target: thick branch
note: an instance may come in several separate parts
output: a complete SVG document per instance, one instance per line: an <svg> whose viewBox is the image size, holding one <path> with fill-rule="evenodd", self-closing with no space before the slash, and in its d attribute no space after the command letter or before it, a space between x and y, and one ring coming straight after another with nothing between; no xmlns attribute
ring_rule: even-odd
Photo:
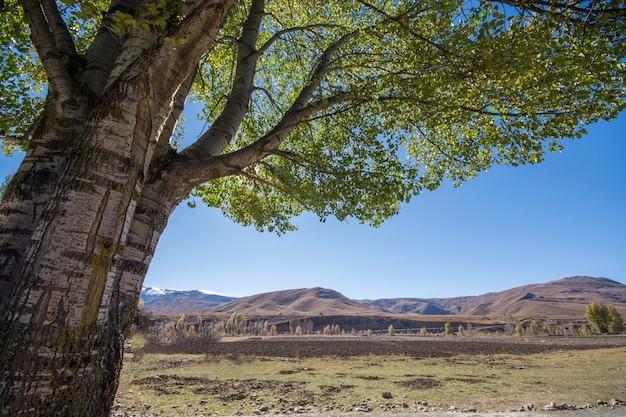
<svg viewBox="0 0 626 417"><path fill-rule="evenodd" d="M85 84L95 96L100 97L104 91L117 59L122 49L122 44L119 38L109 30L109 26L114 23L112 17L115 12L119 11L128 14L134 15L138 6L138 0L114 0L102 21L102 25L85 56L86 64L85 69L82 75L82 79Z"/></svg>
<svg viewBox="0 0 626 417"><path fill-rule="evenodd" d="M208 47L212 43L223 24L229 8L234 4L235 0L208 0L201 3L190 12L180 24L176 31L172 33L171 37L185 40L185 43L173 48L164 43L159 46L154 55L154 64L150 69L151 76L150 81L157 100L169 99L175 94L181 84L193 70Z"/></svg>
<svg viewBox="0 0 626 417"><path fill-rule="evenodd" d="M186 153L182 153L166 168L167 172L164 181L171 183L164 187L168 189L177 188L181 191L180 198L184 198L194 187L208 181L226 176L240 173L243 169L260 161L276 150L280 145L300 124L305 122L309 116L344 101L354 98L353 94L345 93L310 104L316 90L320 86L324 72L328 69L333 57L341 47L358 35L359 31L353 31L343 36L325 50L321 56L312 74L308 84L301 91L297 98L278 124L265 135L250 145L227 155L219 156L210 156L198 159L192 158Z"/></svg>
<svg viewBox="0 0 626 417"><path fill-rule="evenodd" d="M150 165L147 181L150 182L155 174L159 172L163 166L169 164L176 154L171 142L177 124L183 112L186 99L188 95L197 72L194 70L183 83L175 96L171 106L171 110L169 115L163 126L161 133L154 145L154 153Z"/></svg>
<svg viewBox="0 0 626 417"><path fill-rule="evenodd" d="M275 152L285 139L300 125L307 122L310 116L339 103L346 101L354 97L350 95L338 95L338 96L308 105L304 108L300 109L295 105L287 112L283 118L272 130L252 144L246 147L229 154L219 156L193 160L179 157L168 168L166 182L170 182L166 189L176 188L171 184L178 183L177 188L181 190L180 199L184 198L193 188L205 182L227 176L241 174L244 169L262 160Z"/></svg>
<svg viewBox="0 0 626 417"><path fill-rule="evenodd" d="M57 47L54 37L41 5L39 1L33 0L22 0L21 4L24 11L25 17L30 29L30 37L36 49L48 78L50 89L57 94L60 101L64 101L70 96L73 83L67 72L63 58Z"/></svg>
<svg viewBox="0 0 626 417"><path fill-rule="evenodd" d="M259 30L264 14L264 0L254 0L247 19L243 25L241 35L237 42L237 64L232 88L222 112L212 125L210 129L204 134L192 145L183 152L186 157L199 158L219 155L230 142L236 133L247 111L252 92L254 88L254 79L257 62L260 54L255 47L259 34Z"/></svg>
<svg viewBox="0 0 626 417"><path fill-rule="evenodd" d="M174 131L179 120L184 110L185 102L193 84L197 72L195 68L194 70L185 80L180 87L175 96L172 105L172 110L157 141L159 145L173 150L171 141Z"/></svg>
<svg viewBox="0 0 626 417"><path fill-rule="evenodd" d="M55 1L51 0L42 0L42 7L49 24L57 49L68 61L78 57L74 42L71 35L68 30L66 25L60 14Z"/></svg>

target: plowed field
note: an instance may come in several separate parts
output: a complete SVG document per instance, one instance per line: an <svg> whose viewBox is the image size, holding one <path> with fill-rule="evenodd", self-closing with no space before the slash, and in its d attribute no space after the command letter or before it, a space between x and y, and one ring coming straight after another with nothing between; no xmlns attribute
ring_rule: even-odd
<svg viewBox="0 0 626 417"><path fill-rule="evenodd" d="M505 337L430 337L416 336L320 337L295 337L233 338L213 343L193 343L165 346L146 346L146 352L205 354L230 357L235 356L300 357L300 358L329 356L344 357L371 355L402 355L429 358L465 355L515 354L522 355L557 351L595 349L626 346L626 335L618 336L593 336L529 338Z"/></svg>

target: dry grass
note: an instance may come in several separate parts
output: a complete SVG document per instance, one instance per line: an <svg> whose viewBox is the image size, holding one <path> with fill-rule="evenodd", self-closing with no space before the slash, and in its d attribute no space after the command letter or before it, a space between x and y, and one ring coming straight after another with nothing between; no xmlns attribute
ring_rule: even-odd
<svg viewBox="0 0 626 417"><path fill-rule="evenodd" d="M423 359L404 356L364 356L348 358L331 357L311 358L275 358L253 357L234 358L164 354L127 355L117 399L118 413L186 416L252 414L256 409L269 414L294 412L351 411L359 407L385 411L416 411L423 408L424 401L432 408L447 409L452 406L462 409L475 409L485 411L508 411L529 403L542 407L550 402L579 405L622 396L626 387L626 348L619 347L610 349L555 352L520 356L516 355L461 356ZM383 398L383 392L391 393L391 398Z"/></svg>

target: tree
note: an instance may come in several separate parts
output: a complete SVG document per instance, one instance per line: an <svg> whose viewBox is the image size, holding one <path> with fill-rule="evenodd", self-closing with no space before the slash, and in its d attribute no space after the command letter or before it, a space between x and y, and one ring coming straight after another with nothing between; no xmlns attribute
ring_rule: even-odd
<svg viewBox="0 0 626 417"><path fill-rule="evenodd" d="M444 335L449 336L447 335L452 335L454 334L454 330L451 324L452 323L446 322L444 326Z"/></svg>
<svg viewBox="0 0 626 417"><path fill-rule="evenodd" d="M624 321L622 316L613 305L609 305L608 308L609 323L608 328L609 333L619 333L624 331Z"/></svg>
<svg viewBox="0 0 626 417"><path fill-rule="evenodd" d="M605 305L595 301L586 306L586 317L597 332L602 334L607 333L617 333L624 330L624 322L622 316L613 305Z"/></svg>
<svg viewBox="0 0 626 417"><path fill-rule="evenodd" d="M230 317L226 324L226 332L231 335L240 335L245 333L246 327L246 319L244 315L240 313L233 313Z"/></svg>
<svg viewBox="0 0 626 417"><path fill-rule="evenodd" d="M544 328L538 319L534 319L530 322L529 326L529 330L530 334L536 336L541 335L544 330Z"/></svg>
<svg viewBox="0 0 626 417"><path fill-rule="evenodd" d="M613 2L539 2L386 1L182 0L6 0L1 2L0 41L2 82L0 88L0 134L5 152L25 149L25 159L4 191L0 208L0 375L1 415L107 416L114 398L121 366L123 337L132 322L141 285L160 236L173 209L191 193L237 222L279 234L295 228L290 219L305 211L378 225L421 191L435 189L446 178L457 185L496 164L540 163L545 152L561 149L561 139L579 137L588 123L615 117L624 107L625 9ZM177 125L187 98L205 103L201 115L208 127L195 142L179 148Z"/></svg>
<svg viewBox="0 0 626 417"><path fill-rule="evenodd" d="M594 328L600 333L608 333L608 320L609 322L608 310L606 306L598 302L595 301L586 306L586 316L589 321Z"/></svg>

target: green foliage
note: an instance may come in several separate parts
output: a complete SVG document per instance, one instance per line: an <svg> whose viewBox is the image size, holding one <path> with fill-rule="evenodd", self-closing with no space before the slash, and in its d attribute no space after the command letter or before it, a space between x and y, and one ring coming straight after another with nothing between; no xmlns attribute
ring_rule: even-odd
<svg viewBox="0 0 626 417"><path fill-rule="evenodd" d="M305 0L296 3L284 0L267 0L256 44L253 91L243 104L247 110L225 153L252 145L280 127L290 131L278 149L258 145L258 153L268 156L235 174L200 186L193 193L199 199L239 223L280 234L295 229L292 219L307 210L324 220L331 216L378 226L414 196L437 187L447 180L456 186L497 164L515 165L541 163L546 153L562 151L565 138L580 138L587 125L601 119L611 119L626 107L626 29L624 8L609 1L590 2L572 9L547 2L519 2L519 10L496 3L446 0L360 2ZM46 83L44 72L29 40L22 13L15 0L7 0L0 21L0 74L0 130L3 136L22 136L41 110ZM133 15L117 10L102 21L110 2L63 0L59 9L79 53L84 55L102 24L123 42L135 36L151 45L181 46L187 41L172 34L185 17L183 0L154 0L146 3ZM201 116L210 127L222 114L237 82L235 75L238 59L237 45L252 5L249 0L235 3L217 39L202 57L190 98L205 104ZM298 119L284 121L300 109L308 110ZM538 8L532 13L522 9L534 5Z"/></svg>
<svg viewBox="0 0 626 417"><path fill-rule="evenodd" d="M610 333L619 333L624 331L624 321L621 315L613 305L608 305L608 314L609 318L608 331Z"/></svg>
<svg viewBox="0 0 626 417"><path fill-rule="evenodd" d="M374 2L375 8L351 2L333 2L321 8L316 1L300 2L298 6L277 1L270 2L257 47L265 49L256 69L255 90L241 128L228 150L245 147L277 125L309 82L322 56L343 37L352 36L339 46L321 75L322 80L309 103L321 109L291 133L278 152L237 175L201 186L194 192L210 206L221 208L225 215L242 224L280 233L295 229L290 219L306 210L315 213L323 220L332 215L341 220L351 217L375 226L398 211L402 203L423 191L435 189L446 179L457 185L496 164L516 165L541 162L546 152L561 151L563 138L580 138L586 124L613 117L625 106L624 74L624 25L578 26L560 15L518 13L483 1L470 7L460 1L432 1L418 2ZM202 63L201 82L194 87L195 100L206 102L203 116L211 123L221 113L232 84L237 56L229 37L236 37L247 11L245 3L240 3L224 27L224 36ZM282 37L271 38L282 30Z"/></svg>
<svg viewBox="0 0 626 417"><path fill-rule="evenodd" d="M607 306L595 301L586 306L586 317L597 332L602 334L607 333L616 333L624 330L624 321L621 315L614 306L611 305Z"/></svg>
<svg viewBox="0 0 626 417"><path fill-rule="evenodd" d="M24 16L16 1L5 1L4 9L0 15L0 76L0 137L21 135L33 121L42 108L43 100L41 96L45 83L45 75L38 58L29 40L27 27L23 23ZM18 148L10 142L3 140L2 145L3 153L8 153Z"/></svg>
<svg viewBox="0 0 626 417"><path fill-rule="evenodd" d="M454 334L454 330L451 324L452 323L446 322L444 326L444 334L447 336L452 335Z"/></svg>
<svg viewBox="0 0 626 417"><path fill-rule="evenodd" d="M391 335L395 335L395 329L393 325L391 323L388 327L387 331L388 335L393 336Z"/></svg>
<svg viewBox="0 0 626 417"><path fill-rule="evenodd" d="M182 17L183 10L183 2L176 0L155 0L157 1L145 3L144 8L140 15L136 16L117 10L111 16L113 23L109 26L109 30L121 39L126 37L134 31L140 32L144 34L151 34L160 37L164 35L174 27L179 22ZM184 44L187 40L170 37L164 37L163 40L166 45L173 47Z"/></svg>

